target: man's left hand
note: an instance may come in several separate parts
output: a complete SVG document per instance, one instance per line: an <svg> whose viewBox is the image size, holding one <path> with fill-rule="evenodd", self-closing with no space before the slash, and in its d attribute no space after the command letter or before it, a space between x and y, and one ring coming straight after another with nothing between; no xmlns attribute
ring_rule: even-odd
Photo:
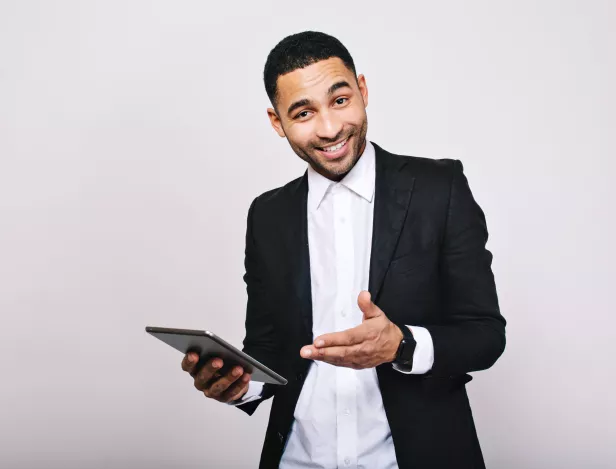
<svg viewBox="0 0 616 469"><path fill-rule="evenodd" d="M302 347L300 354L304 358L323 361L334 365L348 367L355 369L371 368L394 360L403 335L402 331L396 325L390 321L382 310L372 302L370 292L362 291L358 297L358 304L363 314L362 324L354 328L339 332L321 335L315 339L314 344Z"/></svg>

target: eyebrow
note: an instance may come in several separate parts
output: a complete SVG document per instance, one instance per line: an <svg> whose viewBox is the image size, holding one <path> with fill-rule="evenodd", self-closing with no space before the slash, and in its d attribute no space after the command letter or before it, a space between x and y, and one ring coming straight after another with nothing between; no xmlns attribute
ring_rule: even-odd
<svg viewBox="0 0 616 469"><path fill-rule="evenodd" d="M328 91L328 96L330 96L338 89L346 87L351 88L351 87L347 81L341 80L343 81L336 82L335 84L331 85Z"/></svg>
<svg viewBox="0 0 616 469"><path fill-rule="evenodd" d="M313 102L309 99L305 98L294 102L289 107L287 111L288 115L291 115L292 112L298 108L311 104ZM347 87L352 88L347 81L342 80L337 82L330 86L327 92L328 96L330 96L336 91L341 88Z"/></svg>
<svg viewBox="0 0 616 469"><path fill-rule="evenodd" d="M289 107L287 112L289 116L295 109L311 104L312 101L308 99L304 98L297 101L296 101L289 106Z"/></svg>

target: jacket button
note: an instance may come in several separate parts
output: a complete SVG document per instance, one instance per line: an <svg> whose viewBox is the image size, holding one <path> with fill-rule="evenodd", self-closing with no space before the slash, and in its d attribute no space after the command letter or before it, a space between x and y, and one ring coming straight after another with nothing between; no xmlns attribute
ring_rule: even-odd
<svg viewBox="0 0 616 469"><path fill-rule="evenodd" d="M281 443L282 442L284 441L284 436L279 432L278 431L277 435Z"/></svg>
<svg viewBox="0 0 616 469"><path fill-rule="evenodd" d="M304 380L304 374L302 373L298 373L296 376L297 381L301 382L302 381Z"/></svg>

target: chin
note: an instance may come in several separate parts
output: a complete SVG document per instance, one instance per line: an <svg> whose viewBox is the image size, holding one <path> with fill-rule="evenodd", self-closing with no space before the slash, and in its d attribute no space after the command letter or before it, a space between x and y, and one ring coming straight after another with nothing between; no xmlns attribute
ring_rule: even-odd
<svg viewBox="0 0 616 469"><path fill-rule="evenodd" d="M353 158L353 155L347 155L339 160L335 161L325 161L322 166L330 175L338 177L347 174L351 170L357 158Z"/></svg>

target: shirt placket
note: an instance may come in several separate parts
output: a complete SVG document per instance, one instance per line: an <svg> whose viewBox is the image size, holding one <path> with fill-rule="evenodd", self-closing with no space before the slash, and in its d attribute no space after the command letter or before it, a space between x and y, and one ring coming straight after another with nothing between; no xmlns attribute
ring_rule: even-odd
<svg viewBox="0 0 616 469"><path fill-rule="evenodd" d="M351 194L343 185L335 185L333 193L334 236L335 241L337 289L335 311L335 325L336 331L341 331L357 326L353 322L353 306L351 302L354 279L354 235L351 221ZM339 468L357 468L357 433L356 390L357 386L355 369L343 367L336 367L336 390L337 436L337 463Z"/></svg>

